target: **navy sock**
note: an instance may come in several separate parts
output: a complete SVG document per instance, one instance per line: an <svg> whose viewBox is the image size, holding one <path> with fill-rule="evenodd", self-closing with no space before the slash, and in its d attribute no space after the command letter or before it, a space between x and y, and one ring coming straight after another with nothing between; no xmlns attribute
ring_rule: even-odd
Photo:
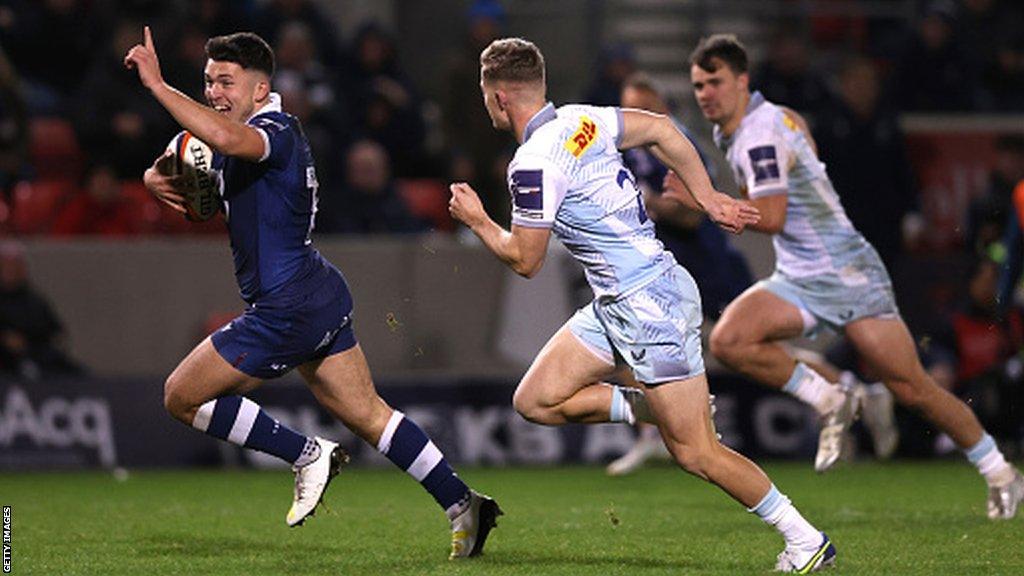
<svg viewBox="0 0 1024 576"><path fill-rule="evenodd" d="M205 403L199 409L192 423L193 427L207 434L232 443L276 456L293 465L303 452L304 448L313 440L288 428L267 414L260 406L248 399L240 396L225 396Z"/></svg>
<svg viewBox="0 0 1024 576"><path fill-rule="evenodd" d="M377 449L396 465L418 481L433 497L444 510L450 519L460 513L469 495L469 488L455 473L446 461L440 451L419 427L396 409L392 415L377 445Z"/></svg>

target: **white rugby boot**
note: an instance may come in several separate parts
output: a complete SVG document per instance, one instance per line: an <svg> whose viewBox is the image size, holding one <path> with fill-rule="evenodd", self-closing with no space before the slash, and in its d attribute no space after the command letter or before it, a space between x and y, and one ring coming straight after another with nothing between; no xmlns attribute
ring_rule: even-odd
<svg viewBox="0 0 1024 576"><path fill-rule="evenodd" d="M306 519L314 514L317 507L322 500L324 492L332 479L349 460L348 454L336 443L317 437L315 439L320 448L320 454L317 459L301 467L292 467L295 474L295 482L293 502L287 514L286 519L288 526L293 527L301 525Z"/></svg>
<svg viewBox="0 0 1024 576"><path fill-rule="evenodd" d="M816 549L805 550L787 547L778 556L775 571L787 573L808 574L834 565L836 558L836 549L826 534L822 533L823 543Z"/></svg>
<svg viewBox="0 0 1024 576"><path fill-rule="evenodd" d="M871 437L874 451L877 458L884 460L891 458L899 444L899 432L895 422L894 413L894 400L891 392L881 383L874 384L858 384L856 388L861 397L861 414L863 422Z"/></svg>
<svg viewBox="0 0 1024 576"><path fill-rule="evenodd" d="M987 513L989 518L994 520L1001 519L1012 519L1016 514L1018 507L1024 499L1024 477L1018 470L1014 470L1013 479L1004 486L990 486L987 503Z"/></svg>
<svg viewBox="0 0 1024 576"><path fill-rule="evenodd" d="M841 456L844 436L858 416L859 397L851 387L843 386L842 390L844 397L841 403L823 416L818 448L815 460L815 471L819 473L825 472L835 464Z"/></svg>
<svg viewBox="0 0 1024 576"><path fill-rule="evenodd" d="M478 493L471 489L469 504L464 511L451 521L452 530L450 560L476 556L482 553L485 543L490 531L497 525L497 517L504 514L496 502L488 496Z"/></svg>

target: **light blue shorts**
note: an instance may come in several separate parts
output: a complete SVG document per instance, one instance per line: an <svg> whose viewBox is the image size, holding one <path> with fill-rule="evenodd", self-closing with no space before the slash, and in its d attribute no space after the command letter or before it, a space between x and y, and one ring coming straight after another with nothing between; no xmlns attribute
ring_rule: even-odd
<svg viewBox="0 0 1024 576"><path fill-rule="evenodd" d="M804 335L811 336L819 332L823 326L838 331L851 322L865 318L895 318L899 315L890 278L882 262L872 250L839 272L796 278L776 272L768 278L757 283L754 288L763 288L797 307L804 319Z"/></svg>
<svg viewBox="0 0 1024 576"><path fill-rule="evenodd" d="M617 299L596 299L576 312L566 325L594 354L612 364L629 364L637 380L649 386L691 378L705 372L702 356L700 329L703 319L699 292L693 279L685 269L676 265L646 285Z"/></svg>

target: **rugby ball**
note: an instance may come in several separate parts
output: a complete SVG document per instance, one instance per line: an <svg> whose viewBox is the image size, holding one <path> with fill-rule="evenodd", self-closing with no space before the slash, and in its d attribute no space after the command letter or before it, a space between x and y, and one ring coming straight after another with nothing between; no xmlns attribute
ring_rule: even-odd
<svg viewBox="0 0 1024 576"><path fill-rule="evenodd" d="M221 210L221 196L219 174L212 169L213 152L210 147L187 131L183 131L174 137L168 147L173 156L172 170L174 174L186 176L187 183L183 192L185 198L186 218L193 221L207 221Z"/></svg>

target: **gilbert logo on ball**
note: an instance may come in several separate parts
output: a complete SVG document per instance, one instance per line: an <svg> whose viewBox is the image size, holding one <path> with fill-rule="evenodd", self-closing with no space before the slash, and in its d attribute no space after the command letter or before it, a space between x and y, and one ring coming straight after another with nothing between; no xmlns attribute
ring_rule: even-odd
<svg viewBox="0 0 1024 576"><path fill-rule="evenodd" d="M187 131L183 131L174 138L169 147L175 155L175 173L187 176L188 185L185 191L187 218L196 221L204 221L210 219L220 210L221 204L220 185L218 175L212 168L213 152L210 147Z"/></svg>

